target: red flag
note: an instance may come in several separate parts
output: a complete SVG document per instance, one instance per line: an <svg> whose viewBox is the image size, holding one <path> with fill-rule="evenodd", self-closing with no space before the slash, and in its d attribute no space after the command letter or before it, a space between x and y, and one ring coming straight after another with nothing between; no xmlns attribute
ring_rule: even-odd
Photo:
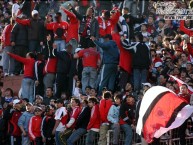
<svg viewBox="0 0 193 145"><path fill-rule="evenodd" d="M142 100L140 109L139 113L139 117L136 130L139 135L142 135L147 142L150 143L152 142L154 137L158 138L165 133L170 130L178 127L192 114L193 110L193 106L188 105L186 102L173 92L167 88L160 86L157 86L150 88L145 94Z"/></svg>

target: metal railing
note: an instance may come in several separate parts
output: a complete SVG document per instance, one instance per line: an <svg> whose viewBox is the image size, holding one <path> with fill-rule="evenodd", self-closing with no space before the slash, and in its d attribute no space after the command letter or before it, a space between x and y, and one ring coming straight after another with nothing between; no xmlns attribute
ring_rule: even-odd
<svg viewBox="0 0 193 145"><path fill-rule="evenodd" d="M180 144L180 140L179 135L180 130L177 128L178 129L174 129L165 134L160 137L160 145L178 145ZM186 145L193 145L193 123L188 121L187 123L186 138ZM141 138L133 129L133 145L141 145ZM107 134L107 145L112 145L113 141L113 131L111 130L109 130ZM121 131L119 137L119 144L117 145L124 145L125 138L124 133L125 132ZM77 141L76 145L85 145L86 134ZM93 142L93 145L98 145L99 135L98 133Z"/></svg>

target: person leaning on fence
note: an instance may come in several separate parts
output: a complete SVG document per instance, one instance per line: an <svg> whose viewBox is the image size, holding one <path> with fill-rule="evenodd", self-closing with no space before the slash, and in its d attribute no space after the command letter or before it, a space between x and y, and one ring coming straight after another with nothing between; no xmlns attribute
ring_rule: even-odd
<svg viewBox="0 0 193 145"><path fill-rule="evenodd" d="M111 125L111 129L113 130L113 145L118 145L119 143L120 126L119 121L119 115L121 103L122 101L122 97L124 96L120 95L118 95L114 97L115 103L115 104L111 106L110 110L109 110L107 118Z"/></svg>
<svg viewBox="0 0 193 145"><path fill-rule="evenodd" d="M66 130L65 131L60 133L59 135L60 141L63 145L67 145L67 140L70 136L71 135L74 128L76 124L77 119L81 111L80 104L80 103L79 99L73 98L71 100L71 107L73 111L72 112L71 117L70 115L70 120L68 122L65 126L66 126Z"/></svg>
<svg viewBox="0 0 193 145"><path fill-rule="evenodd" d="M100 124L100 115L98 102L96 98L89 98L88 102L89 104L90 109L91 107L91 114L89 123L87 127L87 131L88 131L86 138L86 145L93 145L93 143L98 132L99 132Z"/></svg>
<svg viewBox="0 0 193 145"><path fill-rule="evenodd" d="M99 145L106 145L107 143L107 137L106 135L109 129L109 125L110 125L108 120L107 117L109 110L112 105L112 99L111 101L112 97L111 92L107 91L105 93L104 91L103 98L100 102L99 107L99 108L101 123L100 129L99 132L100 137L99 138Z"/></svg>
<svg viewBox="0 0 193 145"><path fill-rule="evenodd" d="M82 104L82 110L79 116L78 116L76 124L75 129L72 133L70 137L69 137L67 141L67 145L74 145L76 141L80 139L85 133L86 135L87 129L86 131L87 127L88 123L89 123L91 111L89 107L88 106L88 101L86 100L84 100Z"/></svg>

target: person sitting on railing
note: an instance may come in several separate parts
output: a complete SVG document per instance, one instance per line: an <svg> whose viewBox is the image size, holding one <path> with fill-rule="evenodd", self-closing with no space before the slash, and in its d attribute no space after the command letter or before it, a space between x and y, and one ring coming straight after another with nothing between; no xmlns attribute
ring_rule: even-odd
<svg viewBox="0 0 193 145"><path fill-rule="evenodd" d="M122 100L122 95L118 95L114 97L115 103L115 104L111 106L110 110L109 110L107 118L108 120L111 124L111 128L113 131L113 145L118 145L119 143L120 126L119 121L119 113Z"/></svg>
<svg viewBox="0 0 193 145"><path fill-rule="evenodd" d="M134 106L135 101L134 97L131 95L127 95L122 104L120 108L120 120L119 124L120 122L121 130L122 128L125 134L125 144L123 145L131 145L132 143L132 138L133 132L132 134L132 129L134 126L134 117L135 117L134 113L134 109L135 105Z"/></svg>
<svg viewBox="0 0 193 145"><path fill-rule="evenodd" d="M112 103L112 96L111 92L107 91L103 94L103 98L100 102L99 109L101 121L101 124L99 134L100 134L99 143L101 145L106 145L107 143L107 139L106 135L109 129L109 125L110 125L108 120L107 118L110 107L111 109Z"/></svg>
<svg viewBox="0 0 193 145"><path fill-rule="evenodd" d="M90 119L91 110L90 109L88 106L88 102L89 101L85 100L82 103L82 110L79 116L78 116L76 124L75 129L67 140L67 144L70 145L74 145L76 141L78 141L83 135L87 133L87 130L86 129Z"/></svg>

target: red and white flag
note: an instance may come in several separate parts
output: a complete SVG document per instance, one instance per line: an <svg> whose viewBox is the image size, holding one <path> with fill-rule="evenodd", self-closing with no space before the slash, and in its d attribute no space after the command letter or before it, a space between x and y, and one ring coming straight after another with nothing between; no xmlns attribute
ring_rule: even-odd
<svg viewBox="0 0 193 145"><path fill-rule="evenodd" d="M170 130L178 127L183 124L186 119L190 117L193 112L193 106L188 105L184 100L179 97L172 91L167 88L160 86L156 86L151 88L150 88L145 94L142 100L141 105L139 112L139 117L136 130L138 134L143 136L143 138L149 143L153 142L153 137L158 138L165 133Z"/></svg>
<svg viewBox="0 0 193 145"><path fill-rule="evenodd" d="M186 84L188 86L188 90L190 94L193 94L193 88L191 87L187 84L181 80L176 77L172 75L168 75L175 80L175 82L176 80L180 88L182 85L182 84Z"/></svg>

